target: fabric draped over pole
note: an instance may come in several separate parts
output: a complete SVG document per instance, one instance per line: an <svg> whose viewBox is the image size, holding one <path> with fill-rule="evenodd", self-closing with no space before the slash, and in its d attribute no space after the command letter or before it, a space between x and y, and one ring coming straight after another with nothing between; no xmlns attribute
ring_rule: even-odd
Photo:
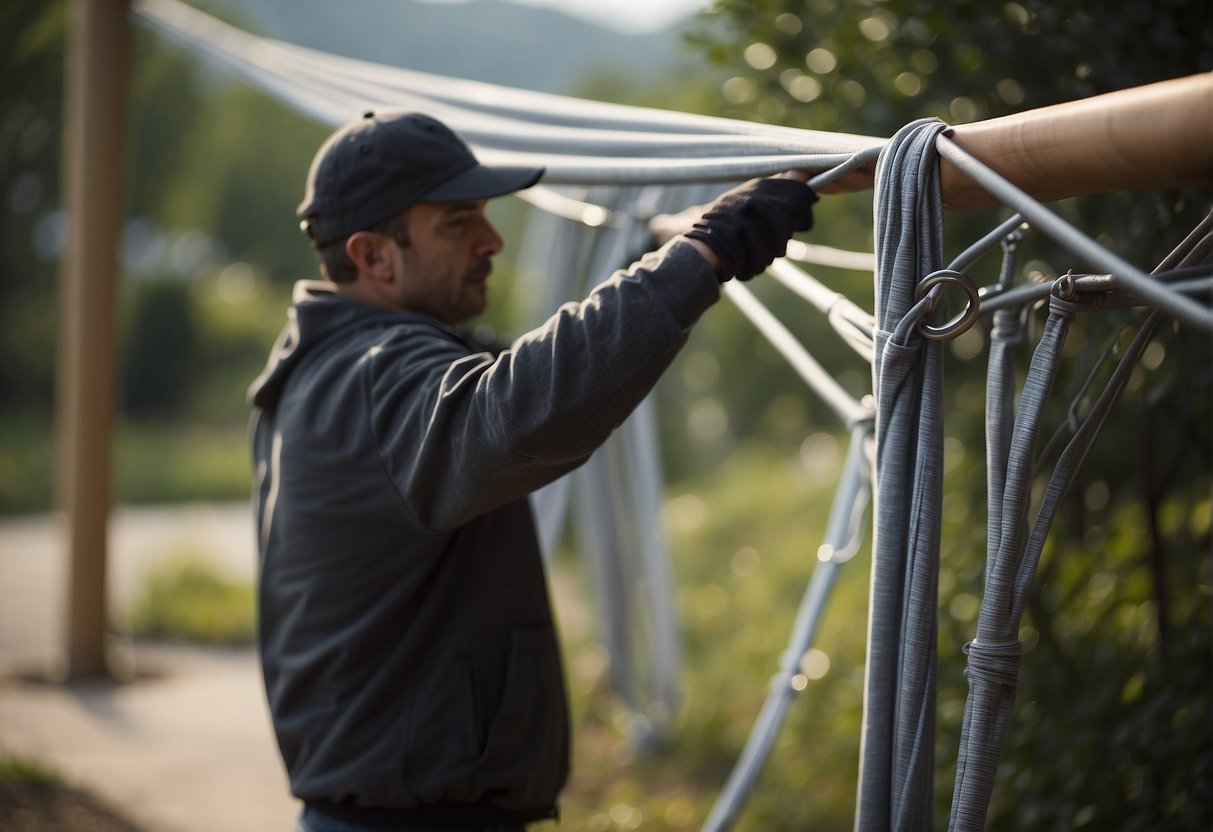
<svg viewBox="0 0 1213 832"><path fill-rule="evenodd" d="M532 495L545 552L550 557L568 520L573 518L578 552L584 561L597 604L600 633L611 659L609 667L611 687L631 709L630 736L641 748L661 741L680 702L681 645L668 547L660 518L662 481L656 407L651 395L630 415L617 433L579 470ZM605 275L633 261L649 241L642 217L660 208L657 199L668 199L662 188L622 188L599 194L612 221L611 226L594 228L549 213L532 218L524 237L522 262L531 264L518 274L529 309L526 317L538 324L570 294L589 292L595 275ZM569 286L567 280L580 274L586 281Z"/></svg>
<svg viewBox="0 0 1213 832"><path fill-rule="evenodd" d="M938 563L942 484L942 351L939 343L922 339L915 326L928 315L931 298L917 299L918 283L941 265L943 214L935 140L946 125L933 119L909 123L890 140L878 161L874 199L876 251L875 304L877 323L872 385L876 395L873 558L860 775L855 825L856 830L930 830L934 741Z"/></svg>

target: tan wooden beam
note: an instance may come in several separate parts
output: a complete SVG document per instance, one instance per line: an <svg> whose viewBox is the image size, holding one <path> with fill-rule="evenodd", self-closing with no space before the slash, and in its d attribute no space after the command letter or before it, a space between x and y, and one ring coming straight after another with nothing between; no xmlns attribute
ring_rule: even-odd
<svg viewBox="0 0 1213 832"><path fill-rule="evenodd" d="M950 127L948 135L960 147L1037 200L1046 202L1094 193L1128 190L1157 190L1213 186L1213 72L1145 85L979 122ZM995 204L995 200L979 185L944 159L939 169L945 209L966 210ZM844 193L872 188L874 169L855 171L821 190L825 193Z"/></svg>
<svg viewBox="0 0 1213 832"><path fill-rule="evenodd" d="M1162 190L1213 185L1213 72L1128 89L951 128L951 140L999 174L1041 202L1095 193L1125 190ZM983 189L945 160L940 171L945 208L968 209L995 203Z"/></svg>

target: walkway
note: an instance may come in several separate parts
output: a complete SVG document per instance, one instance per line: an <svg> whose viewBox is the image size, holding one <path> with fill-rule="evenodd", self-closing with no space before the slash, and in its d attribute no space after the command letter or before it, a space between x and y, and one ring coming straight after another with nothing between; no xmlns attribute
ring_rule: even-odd
<svg viewBox="0 0 1213 832"><path fill-rule="evenodd" d="M292 829L296 812L273 739L253 651L118 645L119 653L133 658L139 680L123 684L60 685L29 679L53 670L59 656L66 554L62 528L53 516L0 522L0 750L40 759L60 771L69 782L86 789L149 832L256 832ZM124 609L147 569L159 559L186 549L206 554L235 577L250 577L256 562L247 505L243 504L116 511L111 526L109 598L116 613Z"/></svg>

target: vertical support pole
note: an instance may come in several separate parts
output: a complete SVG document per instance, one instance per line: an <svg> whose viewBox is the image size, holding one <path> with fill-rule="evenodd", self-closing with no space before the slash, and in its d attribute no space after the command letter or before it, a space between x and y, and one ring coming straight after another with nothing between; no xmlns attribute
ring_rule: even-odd
<svg viewBox="0 0 1213 832"><path fill-rule="evenodd" d="M69 679L108 675L105 657L107 545L110 492L110 453L114 395L115 309L120 231L124 212L129 0L71 0L69 8L63 147L63 198L68 220L68 240L60 271L56 425L57 435L57 496L67 524L68 559L65 657Z"/></svg>

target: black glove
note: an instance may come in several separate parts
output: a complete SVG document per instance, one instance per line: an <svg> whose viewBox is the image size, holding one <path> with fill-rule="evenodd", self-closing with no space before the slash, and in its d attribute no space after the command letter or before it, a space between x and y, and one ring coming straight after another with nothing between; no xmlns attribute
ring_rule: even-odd
<svg viewBox="0 0 1213 832"><path fill-rule="evenodd" d="M709 246L719 261L719 272L722 282L734 276L742 280L748 280L764 271L773 260L785 253L787 243L793 232L809 230L812 226L812 207L819 197L804 183L792 178L764 178L750 181L721 195L685 235Z"/></svg>

